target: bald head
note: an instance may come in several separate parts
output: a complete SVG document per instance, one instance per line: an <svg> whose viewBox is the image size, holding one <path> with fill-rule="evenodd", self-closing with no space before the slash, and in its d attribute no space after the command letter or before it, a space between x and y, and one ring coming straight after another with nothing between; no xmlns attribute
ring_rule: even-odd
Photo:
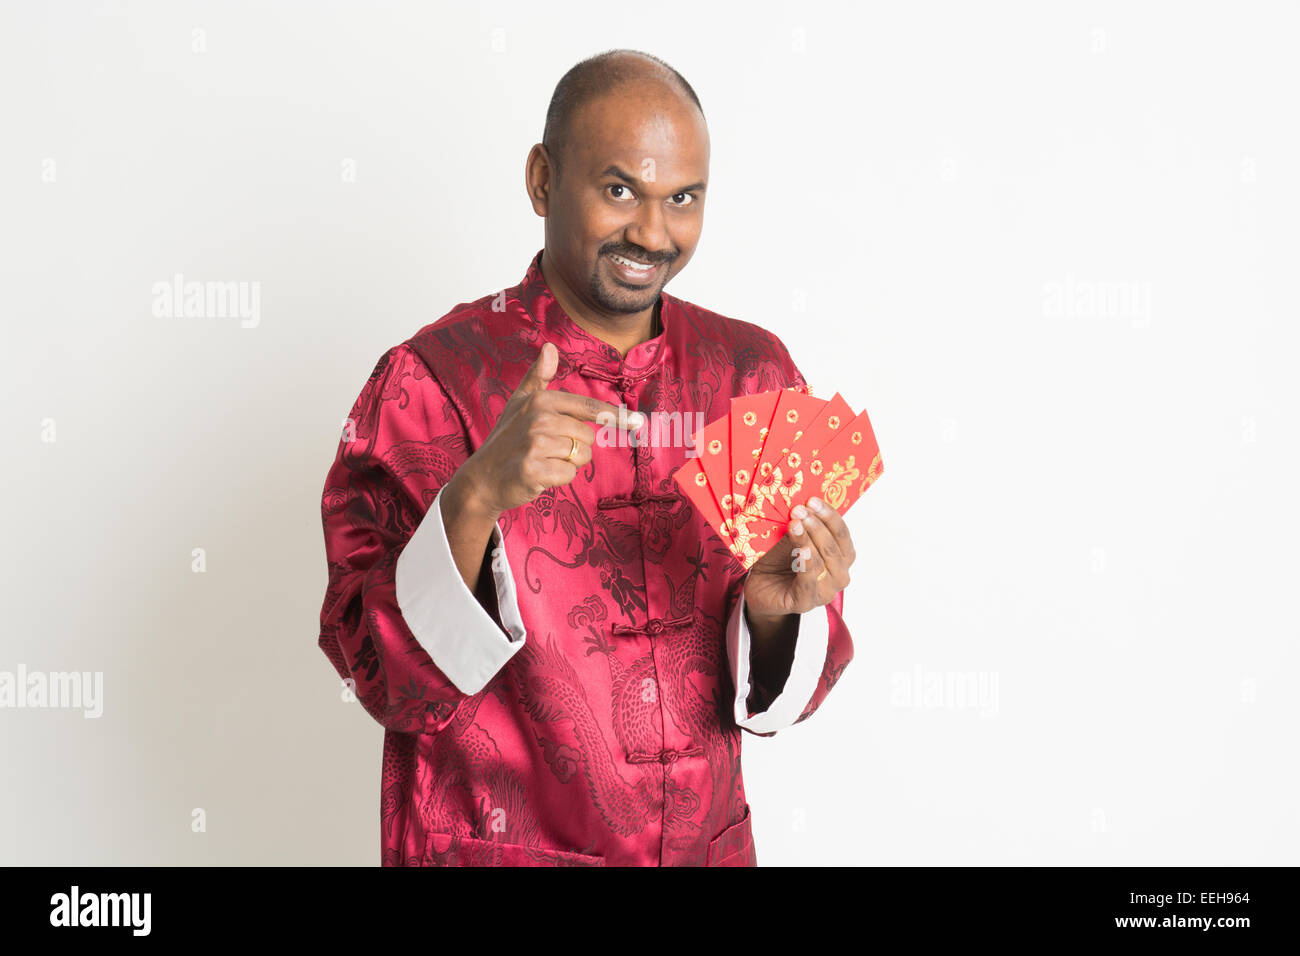
<svg viewBox="0 0 1300 956"><path fill-rule="evenodd" d="M636 50L618 49L598 54L575 64L557 83L548 108L542 140L558 180L568 140L583 107L605 95L634 89L649 102L662 101L666 98L677 97L689 101L703 118L703 111L698 98L690 84L673 67L656 57Z"/></svg>

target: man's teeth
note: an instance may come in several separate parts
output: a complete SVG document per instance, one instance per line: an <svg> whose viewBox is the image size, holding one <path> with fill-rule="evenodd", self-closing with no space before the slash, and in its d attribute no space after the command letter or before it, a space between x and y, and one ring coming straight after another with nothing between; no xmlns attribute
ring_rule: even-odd
<svg viewBox="0 0 1300 956"><path fill-rule="evenodd" d="M637 271L649 271L652 267L651 265L639 263L620 256L611 254L611 258L618 262L627 266Z"/></svg>

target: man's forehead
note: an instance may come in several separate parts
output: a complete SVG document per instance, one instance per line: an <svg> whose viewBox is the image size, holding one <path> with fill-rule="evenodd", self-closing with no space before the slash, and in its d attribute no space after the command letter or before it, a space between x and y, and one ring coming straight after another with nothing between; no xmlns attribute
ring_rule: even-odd
<svg viewBox="0 0 1300 956"><path fill-rule="evenodd" d="M620 137L599 142L584 137L573 144L581 151L579 166L589 180L609 177L680 185L707 180L709 160L708 144L693 137Z"/></svg>
<svg viewBox="0 0 1300 956"><path fill-rule="evenodd" d="M612 164L627 172L639 173L645 163L652 163L660 171L702 180L707 172L709 149L707 128L697 110L678 99L659 95L649 101L612 94L587 104L575 125L576 135L569 146L578 154L579 165L590 177L601 177Z"/></svg>

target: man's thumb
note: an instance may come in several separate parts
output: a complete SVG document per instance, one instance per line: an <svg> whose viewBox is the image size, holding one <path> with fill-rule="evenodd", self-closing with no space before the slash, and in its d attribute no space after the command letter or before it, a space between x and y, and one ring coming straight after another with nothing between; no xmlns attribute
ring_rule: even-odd
<svg viewBox="0 0 1300 956"><path fill-rule="evenodd" d="M552 343L544 342L537 358L527 372L515 391L514 395L523 397L533 392L547 388L556 373L558 362L558 352Z"/></svg>

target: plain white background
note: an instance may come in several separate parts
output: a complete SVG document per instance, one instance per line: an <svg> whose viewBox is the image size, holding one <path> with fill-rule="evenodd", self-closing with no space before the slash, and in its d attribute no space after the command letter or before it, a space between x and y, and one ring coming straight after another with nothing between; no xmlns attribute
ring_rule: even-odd
<svg viewBox="0 0 1300 956"><path fill-rule="evenodd" d="M556 81L578 59L615 46L645 49L679 68L701 96L713 140L706 227L695 258L669 292L777 332L814 388L870 410L887 471L848 516L860 555L844 602L857 656L815 717L768 740L745 736L746 779L760 864L1296 864L1297 414L1297 13L1287 4L742 4L302 3L6 3L0 16L0 278L3 282L3 669L103 671L104 713L1 709L0 863L378 864L381 728L350 702L315 640L326 579L319 499L344 418L379 355L453 307L519 281L543 234L524 196L523 167ZM151 287L174 277L259 283L261 321L155 317Z"/></svg>

